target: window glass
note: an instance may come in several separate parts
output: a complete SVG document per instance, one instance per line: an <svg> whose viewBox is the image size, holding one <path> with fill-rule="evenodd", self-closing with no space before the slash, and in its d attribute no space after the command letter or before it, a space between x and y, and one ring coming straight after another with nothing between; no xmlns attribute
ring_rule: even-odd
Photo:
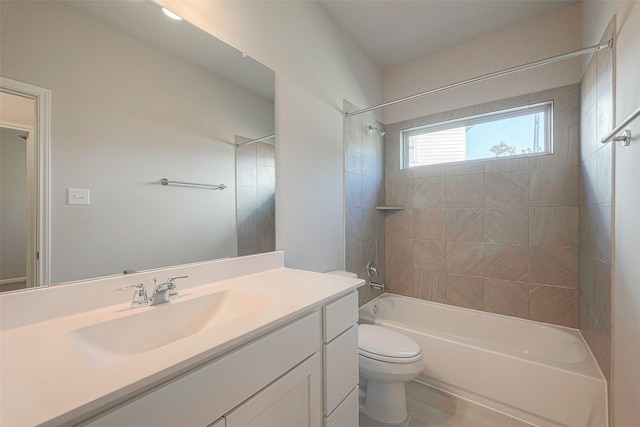
<svg viewBox="0 0 640 427"><path fill-rule="evenodd" d="M402 132L404 168L437 164L519 156L551 154L550 121L553 102L546 103L495 112L406 130Z"/></svg>

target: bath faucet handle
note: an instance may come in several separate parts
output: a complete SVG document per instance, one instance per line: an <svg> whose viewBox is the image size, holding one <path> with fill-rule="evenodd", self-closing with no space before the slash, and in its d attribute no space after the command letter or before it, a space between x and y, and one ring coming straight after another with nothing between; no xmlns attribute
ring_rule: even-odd
<svg viewBox="0 0 640 427"><path fill-rule="evenodd" d="M134 285L131 285L115 289L118 292L125 292L134 289L134 293L133 298L131 304L131 308L143 307L149 305L149 301L146 290L144 284L140 282Z"/></svg>

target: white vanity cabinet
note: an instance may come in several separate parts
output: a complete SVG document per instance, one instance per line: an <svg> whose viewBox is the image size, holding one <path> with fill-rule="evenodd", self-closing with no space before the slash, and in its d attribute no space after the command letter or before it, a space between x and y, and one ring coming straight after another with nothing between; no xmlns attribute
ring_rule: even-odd
<svg viewBox="0 0 640 427"><path fill-rule="evenodd" d="M353 292L330 303L253 341L98 415L79 425L95 427L135 426L242 427L249 426L272 427L357 427L358 421L357 311L357 293Z"/></svg>
<svg viewBox="0 0 640 427"><path fill-rule="evenodd" d="M323 376L324 388L323 392L324 422L324 427L343 427L358 426L359 405L358 372L358 335L357 331L358 311L358 304L357 291L323 307Z"/></svg>
<svg viewBox="0 0 640 427"><path fill-rule="evenodd" d="M280 328L231 352L128 401L80 425L95 427L148 426L158 427L165 426L206 427L217 421L222 416L235 413L234 419L225 425L238 426L261 405L273 405L274 409L284 407L289 403L299 405L301 397L307 410L309 423L294 426L299 427L318 427L322 420L321 402L321 365L318 353L320 346L320 317L317 311ZM292 396L292 390L298 391L303 384L307 389L307 394L302 396ZM258 423L262 426L283 426L287 424Z"/></svg>

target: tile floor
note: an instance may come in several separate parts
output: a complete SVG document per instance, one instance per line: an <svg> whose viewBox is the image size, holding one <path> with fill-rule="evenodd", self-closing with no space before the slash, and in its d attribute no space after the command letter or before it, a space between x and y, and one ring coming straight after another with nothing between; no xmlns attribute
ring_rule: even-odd
<svg viewBox="0 0 640 427"><path fill-rule="evenodd" d="M532 427L532 425L497 412L477 404L456 397L415 381L411 381L406 386L409 420L405 427L430 427L434 426L443 427ZM387 427L386 424L376 422L361 414L359 427Z"/></svg>

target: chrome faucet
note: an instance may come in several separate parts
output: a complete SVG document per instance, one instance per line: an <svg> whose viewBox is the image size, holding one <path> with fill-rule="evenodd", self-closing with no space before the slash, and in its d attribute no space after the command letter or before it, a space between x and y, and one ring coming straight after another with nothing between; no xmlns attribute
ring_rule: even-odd
<svg viewBox="0 0 640 427"><path fill-rule="evenodd" d="M117 292L122 292L134 289L134 295L131 304L131 308L135 308L155 305L164 303L174 299L177 299L179 295L176 287L175 280L189 277L187 276L179 276L177 277L171 277L166 280L166 282L159 284L156 283L157 279L154 278L154 291L150 298L148 298L144 283L140 283L116 289Z"/></svg>
<svg viewBox="0 0 640 427"><path fill-rule="evenodd" d="M145 287L144 283L137 283L137 284L119 288L116 289L117 292L124 292L129 290L134 289L133 299L131 303L131 308L145 307L149 305L149 301Z"/></svg>
<svg viewBox="0 0 640 427"><path fill-rule="evenodd" d="M186 278L189 276L180 276L178 277L171 277L166 280L166 282L160 284L156 284L156 280L154 277L154 285L155 289L150 299L149 305L154 306L152 305L161 304L177 298L180 296L176 288L175 280L180 279Z"/></svg>

